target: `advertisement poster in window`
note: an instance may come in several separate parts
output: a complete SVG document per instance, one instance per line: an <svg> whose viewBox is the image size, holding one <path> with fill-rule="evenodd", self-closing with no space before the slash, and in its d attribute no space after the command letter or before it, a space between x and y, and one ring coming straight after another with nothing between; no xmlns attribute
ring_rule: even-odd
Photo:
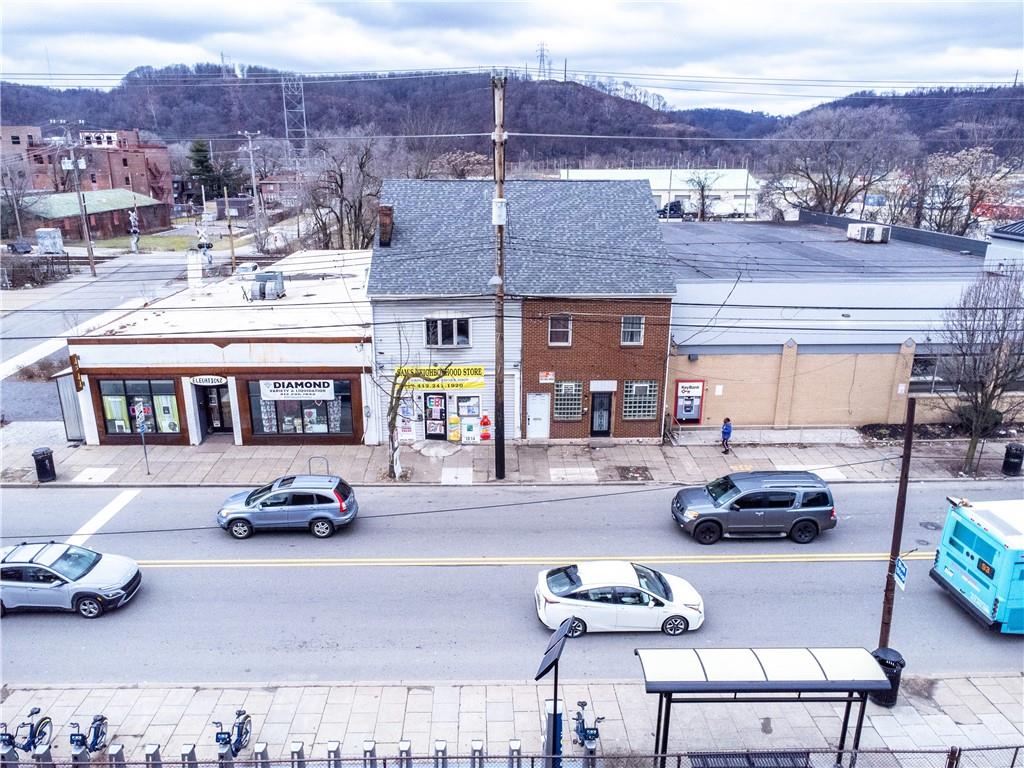
<svg viewBox="0 0 1024 768"><path fill-rule="evenodd" d="M399 405L397 422L398 436L399 443L408 443L415 442L415 433L414 429L415 417L415 411L413 403L411 399L405 397Z"/></svg>

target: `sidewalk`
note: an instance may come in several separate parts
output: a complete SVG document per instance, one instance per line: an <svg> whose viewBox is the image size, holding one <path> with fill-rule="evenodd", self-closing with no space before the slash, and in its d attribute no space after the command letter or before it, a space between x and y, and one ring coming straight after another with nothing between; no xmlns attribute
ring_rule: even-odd
<svg viewBox="0 0 1024 768"><path fill-rule="evenodd" d="M320 457L325 457L331 470L356 485L395 484L386 479L387 446L234 446L228 436L216 436L197 446L148 446L150 474L146 470L141 444L122 446L78 446L67 443L62 422L15 422L0 429L1 481L7 485L35 483L32 450L43 445L53 449L59 483L146 486L233 486L257 483L285 474L325 471ZM831 482L866 482L899 479L901 446L854 444L745 444L740 434L731 454L723 455L716 443L675 446L600 443L565 445L508 444L506 451L506 484L563 485L642 482L699 484L733 471L766 470L810 470ZM429 441L402 448L401 461L406 477L397 484L471 485L495 482L493 445L459 446ZM955 479L965 445L960 441L918 441L910 473L913 481ZM1002 445L990 442L981 460L979 478L1001 478Z"/></svg>
<svg viewBox="0 0 1024 768"><path fill-rule="evenodd" d="M523 755L541 753L544 705L552 686L530 682L387 684L369 683L282 685L273 684L104 687L5 687L0 717L11 724L25 720L30 706L39 706L55 723L56 758L67 759L69 722L89 723L93 714L104 713L110 720L109 742L124 744L126 759L142 761L145 744L159 744L164 761L176 762L183 744L196 744L199 760L216 758L212 719L230 723L237 708L243 708L254 718L253 742L267 742L271 758L288 757L291 741L303 741L307 759L325 760L328 741L341 741L343 757L361 756L364 739L376 740L378 756L396 756L398 740L409 739L415 755L431 754L435 739L445 739L450 755L469 755L473 739L483 741L488 755L507 755L509 738L521 739ZM1019 674L996 677L930 679L905 677L897 706L887 710L869 703L861 747L901 750L1024 744L1024 680ZM677 704L672 720L670 751L811 748L835 747L841 731L841 704L754 703ZM560 708L568 705L569 722L579 699L589 702L588 715L607 718L599 725L601 754L651 754L657 701L638 681L622 682L568 682L560 687ZM564 727L564 754L580 754Z"/></svg>

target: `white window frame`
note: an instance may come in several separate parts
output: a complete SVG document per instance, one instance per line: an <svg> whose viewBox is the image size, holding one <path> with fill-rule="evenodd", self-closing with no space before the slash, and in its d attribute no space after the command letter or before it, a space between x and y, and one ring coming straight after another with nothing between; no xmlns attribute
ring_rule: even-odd
<svg viewBox="0 0 1024 768"><path fill-rule="evenodd" d="M559 381L554 384L553 407L553 420L561 422L582 421L583 417L583 381ZM565 388L570 388L569 393L564 392Z"/></svg>
<svg viewBox="0 0 1024 768"><path fill-rule="evenodd" d="M548 321L548 346L555 347L568 347L572 345L572 317L570 314L560 313L549 316ZM552 321L556 319L569 321L566 329L554 329L559 332L568 331L568 341L552 341Z"/></svg>
<svg viewBox="0 0 1024 768"><path fill-rule="evenodd" d="M659 397L658 384L657 380L637 380L623 382L622 413L623 420L631 421L656 420L658 416ZM636 390L641 387L646 387L646 394L638 395Z"/></svg>
<svg viewBox="0 0 1024 768"><path fill-rule="evenodd" d="M623 346L643 346L644 340L646 320L646 316L642 315L623 315L621 319L620 336L620 344ZM626 325L627 319L635 319L639 318L640 322L639 329L631 328L627 329ZM630 341L625 338L627 333L634 333L639 330L639 340L635 341Z"/></svg>
<svg viewBox="0 0 1024 768"><path fill-rule="evenodd" d="M423 323L423 335L424 346L430 348L467 348L472 347L472 322L470 318L463 316L453 316L451 317L425 317ZM442 331L440 323L451 322L453 325L452 344L444 344ZM458 336L456 323L460 320L465 320L467 324L467 343L463 344L458 343ZM429 343L428 329L428 324L437 324L437 336L438 342L435 344Z"/></svg>

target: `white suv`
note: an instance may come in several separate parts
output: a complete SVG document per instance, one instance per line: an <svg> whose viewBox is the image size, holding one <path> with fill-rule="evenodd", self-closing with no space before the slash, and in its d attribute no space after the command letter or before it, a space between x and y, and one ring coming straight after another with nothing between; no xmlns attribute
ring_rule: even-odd
<svg viewBox="0 0 1024 768"><path fill-rule="evenodd" d="M0 613L16 609L44 609L74 611L86 618L96 618L108 610L119 607L131 600L141 584L141 574L137 562L123 556L102 554L85 548L61 543L25 543L0 549Z"/></svg>

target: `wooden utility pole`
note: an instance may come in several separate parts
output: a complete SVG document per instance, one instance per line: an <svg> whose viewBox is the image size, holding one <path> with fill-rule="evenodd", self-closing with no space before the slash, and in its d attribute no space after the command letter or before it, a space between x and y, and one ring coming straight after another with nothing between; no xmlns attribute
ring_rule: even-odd
<svg viewBox="0 0 1024 768"><path fill-rule="evenodd" d="M74 144L71 138L71 132L69 127L65 126L65 135L69 150L71 170L73 174L76 195L79 205L82 234L86 245L88 260L91 276L96 276L95 257L91 238L91 234L89 230L84 195L80 185L78 162L74 153Z"/></svg>
<svg viewBox="0 0 1024 768"><path fill-rule="evenodd" d="M891 547L885 586L878 648L887 648L889 643L896 584L895 579L896 561L900 554L907 496L916 406L916 399L908 396L903 452L893 527Z"/></svg>
<svg viewBox="0 0 1024 768"><path fill-rule="evenodd" d="M227 187L223 186L223 195L225 210L225 215L227 220L229 244L231 256L231 274L234 275L236 268L236 258L233 239L233 232L231 218L231 210L229 204L229 200Z"/></svg>
<svg viewBox="0 0 1024 768"><path fill-rule="evenodd" d="M495 278L491 279L495 286L495 413L494 417L495 473L496 479L505 479L505 457L504 386L505 382L504 359L504 231L507 212L504 189L505 173L505 144L507 137L504 128L504 90L508 80L504 77L492 77L495 127L492 137L494 145L494 174L496 186L492 214L492 220L496 227L497 252Z"/></svg>

